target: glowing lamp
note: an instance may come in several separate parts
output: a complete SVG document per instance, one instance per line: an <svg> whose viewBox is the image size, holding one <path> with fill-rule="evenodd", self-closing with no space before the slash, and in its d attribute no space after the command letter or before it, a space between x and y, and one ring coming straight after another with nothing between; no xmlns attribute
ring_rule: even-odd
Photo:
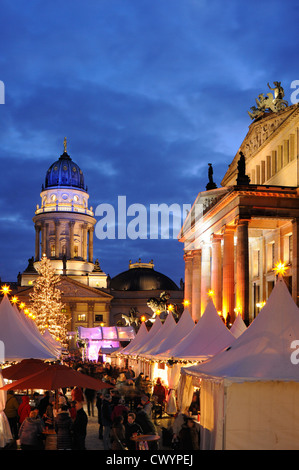
<svg viewBox="0 0 299 470"><path fill-rule="evenodd" d="M285 264L286 263L279 262L278 261L273 269L273 270L277 276L278 275L284 276L288 268Z"/></svg>
<svg viewBox="0 0 299 470"><path fill-rule="evenodd" d="M13 296L11 299L11 303L16 304L18 301L18 297L17 296Z"/></svg>
<svg viewBox="0 0 299 470"><path fill-rule="evenodd" d="M168 304L168 309L169 311L173 311L174 307L171 303L169 306Z"/></svg>
<svg viewBox="0 0 299 470"><path fill-rule="evenodd" d="M183 305L186 307L190 305L190 304L189 300L185 299L183 302Z"/></svg>
<svg viewBox="0 0 299 470"><path fill-rule="evenodd" d="M11 291L10 286L4 285L3 287L2 285L1 292L1 293L5 295L5 294L9 294Z"/></svg>
<svg viewBox="0 0 299 470"><path fill-rule="evenodd" d="M213 290L209 290L208 293L208 297L211 298L213 297L214 293L214 291Z"/></svg>
<svg viewBox="0 0 299 470"><path fill-rule="evenodd" d="M100 325L102 327L104 327L104 322L101 322Z"/></svg>
<svg viewBox="0 0 299 470"><path fill-rule="evenodd" d="M158 308L155 312L157 316L158 314L158 317L161 313L161 312Z"/></svg>
<svg viewBox="0 0 299 470"><path fill-rule="evenodd" d="M140 318L141 323L142 322L145 322L146 320L146 318L143 314Z"/></svg>
<svg viewBox="0 0 299 470"><path fill-rule="evenodd" d="M19 306L21 310L23 310L25 306L25 303L23 302L21 302Z"/></svg>

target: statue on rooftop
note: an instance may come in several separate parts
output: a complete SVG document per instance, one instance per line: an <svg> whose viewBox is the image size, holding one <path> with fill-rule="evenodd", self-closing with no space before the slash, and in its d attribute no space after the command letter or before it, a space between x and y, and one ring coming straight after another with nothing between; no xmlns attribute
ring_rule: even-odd
<svg viewBox="0 0 299 470"><path fill-rule="evenodd" d="M274 88L270 87L269 83L267 84L270 90L274 91L274 97L272 93L267 93L267 97L262 93L257 96L259 97L255 100L257 106L252 106L248 112L248 113L252 120L254 120L262 116L266 112L278 112L284 110L288 106L288 102L284 100L284 90L282 86L281 87L281 82L276 81L272 83L274 84Z"/></svg>

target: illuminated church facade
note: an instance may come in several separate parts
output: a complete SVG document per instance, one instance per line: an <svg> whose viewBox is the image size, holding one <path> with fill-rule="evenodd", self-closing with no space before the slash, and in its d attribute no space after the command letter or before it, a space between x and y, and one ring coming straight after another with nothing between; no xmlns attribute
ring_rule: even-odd
<svg viewBox="0 0 299 470"><path fill-rule="evenodd" d="M223 178L219 189L211 178L205 190L199 193L182 227L179 239L184 245L185 273L185 299L189 301L189 308L196 321L203 313L210 295L217 309L225 318L229 315L232 322L237 314L241 314L247 325L256 317L261 307L270 294L275 282L275 267L278 262L284 263L286 270L284 278L294 299L298 305L299 285L299 104L288 106L284 101L279 110L266 109L261 106L249 127L248 132Z"/></svg>
<svg viewBox="0 0 299 470"><path fill-rule="evenodd" d="M63 154L47 169L44 183L40 194L40 203L36 207L33 222L35 231L34 256L28 260L28 265L23 273L19 273L17 286L14 286L13 293L30 308L30 294L33 290L34 282L38 275L38 270L41 257L45 254L61 279L59 286L69 322L67 326L71 343L75 348L75 340L79 326L90 328L115 325L119 322L126 323L126 319L133 316L149 318L154 314L147 304L148 299L154 297L159 298L163 291L170 293L170 302L182 307L183 291L167 276L154 270L154 261L130 263L128 269L112 278L102 270L98 259L94 260L94 229L96 222L93 209L89 204L89 196L81 168L72 160L67 151L67 144L65 138Z"/></svg>

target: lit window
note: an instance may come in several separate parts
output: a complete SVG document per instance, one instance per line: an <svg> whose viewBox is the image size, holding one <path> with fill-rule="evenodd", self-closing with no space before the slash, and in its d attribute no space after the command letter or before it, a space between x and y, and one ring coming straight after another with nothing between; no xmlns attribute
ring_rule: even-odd
<svg viewBox="0 0 299 470"><path fill-rule="evenodd" d="M86 314L78 314L78 318L77 316L79 322L85 322L86 320Z"/></svg>

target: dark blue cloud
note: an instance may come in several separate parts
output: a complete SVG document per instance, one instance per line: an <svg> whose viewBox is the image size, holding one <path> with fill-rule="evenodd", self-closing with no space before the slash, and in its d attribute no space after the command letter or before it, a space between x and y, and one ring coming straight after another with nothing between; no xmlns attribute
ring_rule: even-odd
<svg viewBox="0 0 299 470"><path fill-rule="evenodd" d="M102 202L115 204L119 195L127 195L128 204L174 203L192 204L198 192L204 189L207 182L207 162L213 162L215 180L219 186L228 166L246 135L250 121L247 111L259 93L267 91L267 82L282 81L288 101L292 91L291 82L297 79L297 48L298 8L294 1L255 1L250 2L211 0L100 0L32 1L28 2L3 0L1 4L0 33L1 48L0 63L0 78L5 84L5 105L0 105L0 162L1 166L0 217L1 254L0 278L12 280L23 270L34 249L34 232L32 219L46 171L62 152L64 135L68 137L68 152L83 170L90 195L90 203L94 208ZM95 240L95 251L103 269L113 275L127 268L129 259L154 259L156 268L178 281L184 274L182 245L175 240Z"/></svg>

